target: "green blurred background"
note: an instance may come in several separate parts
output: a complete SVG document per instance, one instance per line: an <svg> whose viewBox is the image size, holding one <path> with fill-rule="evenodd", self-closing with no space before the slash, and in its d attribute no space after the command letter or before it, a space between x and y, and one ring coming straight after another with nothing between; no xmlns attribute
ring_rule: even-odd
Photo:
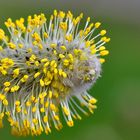
<svg viewBox="0 0 140 140"><path fill-rule="evenodd" d="M5 125L4 129L0 129L0 140L28 140L32 139L37 140L45 140L43 139L52 140L119 140L140 140L140 1L138 0L94 0L27 0L0 0L0 27L5 28L3 22L9 17L15 19L21 17L26 17L30 14L37 14L42 12L49 15L47 17L52 13L54 9L63 10L65 11L70 10L76 15L82 12L87 16L91 16L92 22L101 21L104 25L101 27L108 29L108 34L111 38L111 42L107 46L111 54L107 58L107 62L103 66L103 72L101 77L90 91L91 94L98 99L98 108L95 112L95 114L88 117L83 117L82 121L76 121L74 127L70 128L65 125L63 129L59 132L53 130L52 134L47 136L44 134L40 136L36 137L17 137L11 136L10 131L10 127L7 125Z"/></svg>

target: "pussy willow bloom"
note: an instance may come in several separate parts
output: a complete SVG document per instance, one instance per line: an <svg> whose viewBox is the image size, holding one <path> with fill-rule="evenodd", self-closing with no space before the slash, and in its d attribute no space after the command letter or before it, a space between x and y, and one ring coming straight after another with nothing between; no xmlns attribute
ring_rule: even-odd
<svg viewBox="0 0 140 140"><path fill-rule="evenodd" d="M110 52L103 45L111 40L104 36L107 30L97 30L101 24L100 22L90 23L90 17L88 17L83 29L79 27L83 14L81 13L78 17L74 17L70 11L66 13L54 10L48 22L44 14L29 16L26 24L24 24L24 20L22 17L14 22L9 18L5 23L10 35L7 36L4 31L0 29L0 103L0 127L3 127L3 118L6 116L12 128L12 134L20 136L33 135L40 135L43 131L47 134L50 133L53 126L59 131L62 127L62 123L60 118L64 118L68 126L72 127L74 124L73 119L81 119L79 111L87 115L94 112L96 99L89 95L87 91L95 82L100 75L101 71L101 64L106 60L101 57L106 55Z"/></svg>

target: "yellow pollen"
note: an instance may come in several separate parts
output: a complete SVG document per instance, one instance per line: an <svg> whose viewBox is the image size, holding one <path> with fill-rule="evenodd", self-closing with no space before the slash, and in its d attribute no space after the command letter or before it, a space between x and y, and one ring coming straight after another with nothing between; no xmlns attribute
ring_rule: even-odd
<svg viewBox="0 0 140 140"><path fill-rule="evenodd" d="M61 49L65 51L66 49L66 47L64 46L60 46Z"/></svg>
<svg viewBox="0 0 140 140"><path fill-rule="evenodd" d="M100 33L102 37L103 36L106 34L106 30L102 30Z"/></svg>
<svg viewBox="0 0 140 140"><path fill-rule="evenodd" d="M104 56L109 54L109 51L108 50L104 50L99 53L101 54L99 55Z"/></svg>
<svg viewBox="0 0 140 140"><path fill-rule="evenodd" d="M95 24L95 28L99 28L101 24L100 22L96 22Z"/></svg>
<svg viewBox="0 0 140 140"><path fill-rule="evenodd" d="M38 73L35 73L34 78L37 78L40 74L40 72L36 72Z"/></svg>
<svg viewBox="0 0 140 140"><path fill-rule="evenodd" d="M5 82L4 85L5 87L9 87L11 84L10 82Z"/></svg>
<svg viewBox="0 0 140 140"><path fill-rule="evenodd" d="M5 106L8 106L8 101L9 100L5 99L4 98L3 103Z"/></svg>

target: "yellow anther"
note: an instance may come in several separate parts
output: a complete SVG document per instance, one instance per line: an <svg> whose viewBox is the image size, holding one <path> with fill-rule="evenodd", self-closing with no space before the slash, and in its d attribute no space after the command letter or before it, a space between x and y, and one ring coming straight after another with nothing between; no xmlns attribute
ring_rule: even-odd
<svg viewBox="0 0 140 140"><path fill-rule="evenodd" d="M23 79L24 77L24 79L28 79L29 76L28 75L24 75Z"/></svg>
<svg viewBox="0 0 140 140"><path fill-rule="evenodd" d="M15 27L15 24L13 23L11 18L7 18L9 19L5 22L6 27L9 27L7 28L11 27Z"/></svg>
<svg viewBox="0 0 140 140"><path fill-rule="evenodd" d="M44 105L44 98L43 98L41 99L40 100L40 104Z"/></svg>
<svg viewBox="0 0 140 140"><path fill-rule="evenodd" d="M94 45L93 45L89 48L94 49L97 47Z"/></svg>
<svg viewBox="0 0 140 140"><path fill-rule="evenodd" d="M38 67L40 63L38 62L40 61L36 61L34 62L35 66L37 66Z"/></svg>
<svg viewBox="0 0 140 140"><path fill-rule="evenodd" d="M70 35L66 35L65 38L68 42L70 42L74 39L73 38L72 34L68 34Z"/></svg>
<svg viewBox="0 0 140 140"><path fill-rule="evenodd" d="M8 87L7 87L3 89L5 90L3 91L7 92L11 89Z"/></svg>
<svg viewBox="0 0 140 140"><path fill-rule="evenodd" d="M41 58L41 62L44 63L48 61L48 59L47 58L43 58L42 60Z"/></svg>
<svg viewBox="0 0 140 140"><path fill-rule="evenodd" d="M42 44L38 44L38 47L41 51L43 49L43 45Z"/></svg>
<svg viewBox="0 0 140 140"><path fill-rule="evenodd" d="M24 126L27 126L25 127L30 128L30 122L28 120L24 120L23 122Z"/></svg>
<svg viewBox="0 0 140 140"><path fill-rule="evenodd" d="M40 80L40 84L42 87L46 85L45 84L43 80L41 78Z"/></svg>
<svg viewBox="0 0 140 140"><path fill-rule="evenodd" d="M31 121L35 124L38 124L38 120L35 118Z"/></svg>
<svg viewBox="0 0 140 140"><path fill-rule="evenodd" d="M89 26L90 31L91 29L94 25L94 23L91 23Z"/></svg>
<svg viewBox="0 0 140 140"><path fill-rule="evenodd" d="M57 64L55 60L53 60L50 62L50 66L55 68L56 66L57 68Z"/></svg>
<svg viewBox="0 0 140 140"><path fill-rule="evenodd" d="M67 30L67 23L65 22L60 22L60 28L64 30Z"/></svg>
<svg viewBox="0 0 140 140"><path fill-rule="evenodd" d="M51 98L52 98L52 91L49 90L49 94L48 97Z"/></svg>
<svg viewBox="0 0 140 140"><path fill-rule="evenodd" d="M14 49L16 49L16 45L14 43L10 42L11 43L8 43L9 48Z"/></svg>
<svg viewBox="0 0 140 140"><path fill-rule="evenodd" d="M45 81L45 85L47 86L47 85L51 84L51 81Z"/></svg>
<svg viewBox="0 0 140 140"><path fill-rule="evenodd" d="M40 99L44 98L43 94L41 93L40 92L39 97Z"/></svg>
<svg viewBox="0 0 140 140"><path fill-rule="evenodd" d="M61 49L65 51L66 50L66 46L62 45L64 46L60 46Z"/></svg>
<svg viewBox="0 0 140 140"><path fill-rule="evenodd" d="M57 55L57 51L55 50L53 50L54 55Z"/></svg>
<svg viewBox="0 0 140 140"><path fill-rule="evenodd" d="M51 80L53 77L53 76L50 71L47 71L47 78ZM54 68L55 68L55 67L54 66Z"/></svg>
<svg viewBox="0 0 140 140"><path fill-rule="evenodd" d="M70 12L72 11L68 11L67 16L68 18L72 19L73 17L72 13Z"/></svg>
<svg viewBox="0 0 140 140"><path fill-rule="evenodd" d="M37 41L33 41L32 43L35 47L36 45L37 47L38 43Z"/></svg>
<svg viewBox="0 0 140 140"><path fill-rule="evenodd" d="M19 49L20 48L23 48L24 47L23 44L18 44Z"/></svg>
<svg viewBox="0 0 140 140"><path fill-rule="evenodd" d="M35 113L37 109L35 106L32 108L32 112Z"/></svg>
<svg viewBox="0 0 140 140"><path fill-rule="evenodd" d="M43 97L46 97L48 95L46 94L48 93L44 92L42 93Z"/></svg>
<svg viewBox="0 0 140 140"><path fill-rule="evenodd" d="M16 102L15 100L15 105L18 106L20 105L20 101L18 99Z"/></svg>
<svg viewBox="0 0 140 140"><path fill-rule="evenodd" d="M95 28L99 28L101 24L100 22L96 22L95 24Z"/></svg>
<svg viewBox="0 0 140 140"><path fill-rule="evenodd" d="M104 58L100 58L99 60L101 64L105 62L105 59Z"/></svg>
<svg viewBox="0 0 140 140"><path fill-rule="evenodd" d="M65 17L65 13L62 11L59 12L59 17L62 18L64 18Z"/></svg>
<svg viewBox="0 0 140 140"><path fill-rule="evenodd" d="M78 55L78 49L74 49L74 54L77 55Z"/></svg>
<svg viewBox="0 0 140 140"><path fill-rule="evenodd" d="M23 32L27 29L26 28L24 25L24 18L20 18L20 20L16 20L16 26L21 29L22 33Z"/></svg>
<svg viewBox="0 0 140 140"><path fill-rule="evenodd" d="M56 74L58 73L58 69L56 67L54 70L55 75Z"/></svg>
<svg viewBox="0 0 140 140"><path fill-rule="evenodd" d="M75 27L80 21L81 17L79 16L75 19L73 19L73 23Z"/></svg>
<svg viewBox="0 0 140 140"><path fill-rule="evenodd" d="M31 102L29 101L27 101L26 104L27 107L31 106Z"/></svg>
<svg viewBox="0 0 140 140"><path fill-rule="evenodd" d="M59 71L59 75L61 76L63 71L62 70L62 69L57 70Z"/></svg>
<svg viewBox="0 0 140 140"><path fill-rule="evenodd" d="M9 111L6 111L5 113L9 118L10 116L11 115Z"/></svg>
<svg viewBox="0 0 140 140"><path fill-rule="evenodd" d="M0 30L0 40L3 40L5 37L5 33L1 28Z"/></svg>
<svg viewBox="0 0 140 140"><path fill-rule="evenodd" d="M96 49L92 49L91 47L91 54L94 54L98 51Z"/></svg>
<svg viewBox="0 0 140 140"><path fill-rule="evenodd" d="M79 32L79 36L82 37L84 32L82 31L84 30L80 30Z"/></svg>
<svg viewBox="0 0 140 140"><path fill-rule="evenodd" d="M62 76L65 78L67 78L67 74L64 72L62 72Z"/></svg>
<svg viewBox="0 0 140 140"><path fill-rule="evenodd" d="M61 59L65 58L65 55L61 54L59 54L59 58L61 58Z"/></svg>
<svg viewBox="0 0 140 140"><path fill-rule="evenodd" d="M11 92L15 92L19 90L20 87L17 85L15 87L14 85L11 89Z"/></svg>
<svg viewBox="0 0 140 140"><path fill-rule="evenodd" d="M6 98L5 95L4 95L0 93L0 100L2 101Z"/></svg>
<svg viewBox="0 0 140 140"><path fill-rule="evenodd" d="M45 67L49 66L50 62L46 62L44 65L44 67Z"/></svg>
<svg viewBox="0 0 140 140"><path fill-rule="evenodd" d="M74 126L74 122L71 120L72 121L67 121L67 125L70 127L73 127Z"/></svg>
<svg viewBox="0 0 140 140"><path fill-rule="evenodd" d="M89 47L91 44L91 42L90 41L86 41L85 45L87 46L85 47Z"/></svg>
<svg viewBox="0 0 140 140"><path fill-rule="evenodd" d="M41 40L40 35L39 34L35 32L36 33L32 34L32 38L39 43Z"/></svg>
<svg viewBox="0 0 140 140"><path fill-rule="evenodd" d="M45 103L45 108L48 108L49 104L49 102L47 100Z"/></svg>
<svg viewBox="0 0 140 140"><path fill-rule="evenodd" d="M64 112L67 116L70 115L70 112L67 107L63 106L65 107L62 108Z"/></svg>
<svg viewBox="0 0 140 140"><path fill-rule="evenodd" d="M43 73L46 74L47 72L47 70L44 66L43 71Z"/></svg>
<svg viewBox="0 0 140 140"><path fill-rule="evenodd" d="M98 101L94 98L91 98L89 101L89 103L94 104Z"/></svg>
<svg viewBox="0 0 140 140"><path fill-rule="evenodd" d="M16 112L19 113L21 112L21 107L19 106L16 107Z"/></svg>
<svg viewBox="0 0 140 140"><path fill-rule="evenodd" d="M36 98L34 98L36 97L32 95L30 98L32 102L34 102Z"/></svg>
<svg viewBox="0 0 140 140"><path fill-rule="evenodd" d="M5 106L8 106L8 101L9 100L5 99L4 98L3 103Z"/></svg>
<svg viewBox="0 0 140 140"><path fill-rule="evenodd" d="M108 50L104 50L99 53L101 54L99 55L104 56L109 54L109 51Z"/></svg>
<svg viewBox="0 0 140 140"><path fill-rule="evenodd" d="M56 112L56 108L55 104L51 103L50 104L50 109L55 112Z"/></svg>
<svg viewBox="0 0 140 140"><path fill-rule="evenodd" d="M54 119L57 121L61 120L60 119L58 115L54 115Z"/></svg>
<svg viewBox="0 0 140 140"><path fill-rule="evenodd" d="M17 68L13 70L13 77L17 77L19 74L19 68Z"/></svg>
<svg viewBox="0 0 140 140"><path fill-rule="evenodd" d="M48 116L44 116L43 119L44 123L47 123L48 121Z"/></svg>
<svg viewBox="0 0 140 140"><path fill-rule="evenodd" d="M87 20L87 22L90 22L90 17L88 17Z"/></svg>
<svg viewBox="0 0 140 140"><path fill-rule="evenodd" d="M28 75L24 75L22 79L21 78L21 82L26 82L28 80L29 76Z"/></svg>
<svg viewBox="0 0 140 140"><path fill-rule="evenodd" d="M57 10L54 10L54 16L56 17L58 13L57 14Z"/></svg>
<svg viewBox="0 0 140 140"><path fill-rule="evenodd" d="M74 53L76 56L82 53L82 50L80 49L74 49Z"/></svg>
<svg viewBox="0 0 140 140"><path fill-rule="evenodd" d="M99 51L102 51L106 49L104 46L101 46L99 49Z"/></svg>
<svg viewBox="0 0 140 140"><path fill-rule="evenodd" d="M45 112L45 108L43 106L41 109L40 107L40 112L43 113Z"/></svg>
<svg viewBox="0 0 140 140"><path fill-rule="evenodd" d="M30 61L33 62L34 62L37 57L33 54L30 56Z"/></svg>
<svg viewBox="0 0 140 140"><path fill-rule="evenodd" d="M31 65L30 61L26 61L26 65L28 66L32 66Z"/></svg>
<svg viewBox="0 0 140 140"><path fill-rule="evenodd" d="M68 66L69 64L69 60L68 59L64 59L63 64L65 65L63 66Z"/></svg>
<svg viewBox="0 0 140 140"><path fill-rule="evenodd" d="M48 36L47 32L43 32L45 33L43 34L45 38L48 38Z"/></svg>
<svg viewBox="0 0 140 140"><path fill-rule="evenodd" d="M105 41L106 43L110 42L111 39L110 38L106 38Z"/></svg>
<svg viewBox="0 0 140 140"><path fill-rule="evenodd" d="M73 59L73 55L69 53L68 56L71 60Z"/></svg>
<svg viewBox="0 0 140 140"><path fill-rule="evenodd" d="M105 42L107 38L108 37L103 37L102 36L101 41L104 41Z"/></svg>
<svg viewBox="0 0 140 140"><path fill-rule="evenodd" d="M5 70L3 70L1 71L2 75L6 75L7 73L7 71Z"/></svg>
<svg viewBox="0 0 140 140"><path fill-rule="evenodd" d="M4 85L5 87L9 87L11 84L10 82L5 82Z"/></svg>
<svg viewBox="0 0 140 140"><path fill-rule="evenodd" d="M51 48L56 48L57 44L53 43L51 44L50 45Z"/></svg>
<svg viewBox="0 0 140 140"><path fill-rule="evenodd" d="M0 113L0 120L2 120L4 116L4 113Z"/></svg>
<svg viewBox="0 0 140 140"><path fill-rule="evenodd" d="M37 78L40 74L40 72L36 72L38 73L35 73L34 78Z"/></svg>
<svg viewBox="0 0 140 140"><path fill-rule="evenodd" d="M74 26L76 26L80 21L80 17L79 16L75 19L74 17L73 22Z"/></svg>
<svg viewBox="0 0 140 140"><path fill-rule="evenodd" d="M102 30L100 33L101 36L104 36L106 34L106 30Z"/></svg>

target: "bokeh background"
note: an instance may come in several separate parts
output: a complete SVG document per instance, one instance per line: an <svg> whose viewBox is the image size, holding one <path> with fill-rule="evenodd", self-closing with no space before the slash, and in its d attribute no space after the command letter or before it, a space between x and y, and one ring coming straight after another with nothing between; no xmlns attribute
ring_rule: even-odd
<svg viewBox="0 0 140 140"><path fill-rule="evenodd" d="M90 16L93 22L100 21L103 23L102 27L108 29L108 34L111 38L111 42L107 46L110 52L110 55L106 57L107 61L103 66L102 79L101 77L89 92L98 99L98 108L95 112L95 114L89 117L85 117L80 121L76 121L74 127L70 128L65 125L63 129L58 133L55 129L51 134L47 136L44 134L40 136L36 137L23 137L19 138L10 135L10 128L6 122L4 129L0 129L0 140L28 140L32 139L37 140L45 140L43 139L52 140L119 140L140 140L140 0L73 0L0 0L0 27L5 28L3 22L9 17L15 19L21 17L26 17L33 14L44 13L50 15L53 11L55 9L67 11L70 10L77 16L82 11L86 16Z"/></svg>

